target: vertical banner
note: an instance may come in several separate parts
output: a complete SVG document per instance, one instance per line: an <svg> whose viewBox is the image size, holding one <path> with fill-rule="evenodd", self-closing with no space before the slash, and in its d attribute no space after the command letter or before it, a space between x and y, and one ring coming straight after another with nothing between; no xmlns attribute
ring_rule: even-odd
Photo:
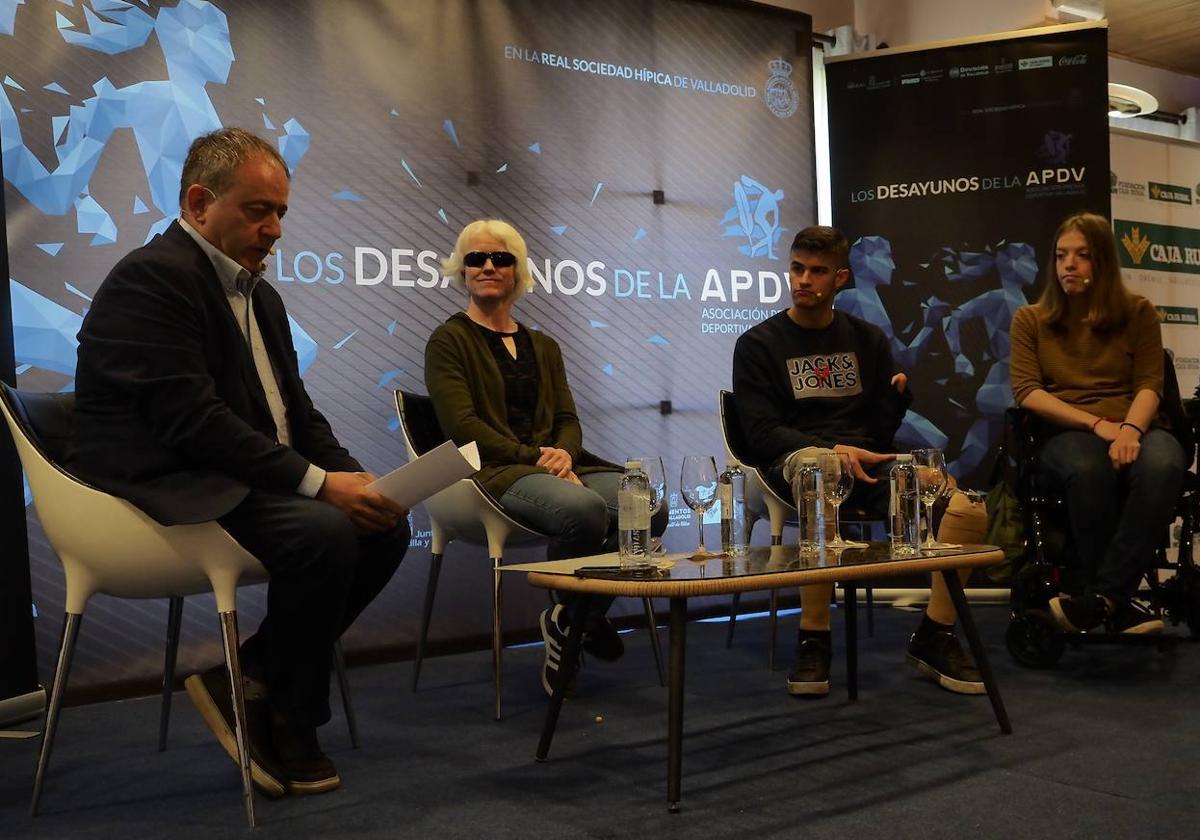
<svg viewBox="0 0 1200 840"><path fill-rule="evenodd" d="M877 325L888 335L898 366L909 374L915 399L897 439L900 447L936 446L945 449L953 473L968 487L982 484L1011 399L1009 372L1009 328L1015 309L1037 298L1039 269L1049 254L1049 241L1061 218L1079 209L1109 214L1106 27L1086 24L830 60L827 71L834 223L851 239L852 287L839 293L837 307Z"/></svg>
<svg viewBox="0 0 1200 840"><path fill-rule="evenodd" d="M1161 319L1164 345L1171 350L1183 397L1191 396L1200 382L1200 194L1200 150L1192 143L1114 129L1111 135L1111 181L1113 221L1123 273L1127 286L1156 304Z"/></svg>
<svg viewBox="0 0 1200 840"><path fill-rule="evenodd" d="M24 699L38 690L29 565L22 478L16 451L5 428L0 428L0 724L26 716L28 709ZM6 245L7 237L3 196L0 194L0 380L10 384L16 382L15 362L9 289L9 270ZM0 176L4 168L0 162Z"/></svg>
<svg viewBox="0 0 1200 840"><path fill-rule="evenodd" d="M293 171L287 220L266 274L286 302L304 381L341 440L371 472L385 473L406 459L391 390L424 392L423 351L430 332L467 302L462 288L442 278L440 266L466 222L495 216L513 222L527 240L534 288L515 308L513 317L559 341L589 450L616 462L635 455L662 455L670 478L670 548L694 547L695 523L676 490L683 455L722 453L716 396L729 385L731 351L740 333L785 305L787 242L815 216L810 18L778 7L710 0L378 0L371 2L172 0L24 3L0 0L0 101L18 381L24 389L54 391L73 388L77 331L92 296L116 260L170 224L177 213L181 167L191 138L223 126L247 126L275 143ZM98 640L80 648L71 677L76 686L147 678L160 670L164 604L97 601L90 605L87 635ZM413 511L413 543L395 580L349 632L348 647L412 645L427 571L430 532L424 509ZM474 563L450 562L440 578L434 641L464 643L490 633L491 579ZM32 519L33 591L42 615L37 638L42 661L52 661L63 593L61 570ZM209 616L189 606L179 669L220 657ZM532 628L545 597L512 580L504 609L506 626ZM250 628L262 613L264 594L250 591L241 596L240 612ZM481 550L454 542L450 556L483 558ZM510 561L541 557L512 550Z"/></svg>

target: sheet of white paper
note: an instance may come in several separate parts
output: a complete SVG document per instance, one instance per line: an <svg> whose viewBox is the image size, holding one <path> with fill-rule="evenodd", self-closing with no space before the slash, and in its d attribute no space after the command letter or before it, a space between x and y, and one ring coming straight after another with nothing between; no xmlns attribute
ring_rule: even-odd
<svg viewBox="0 0 1200 840"><path fill-rule="evenodd" d="M372 482L369 487L405 507L410 508L461 479L469 477L480 468L478 449L474 441L457 448L451 441L447 441L432 450Z"/></svg>

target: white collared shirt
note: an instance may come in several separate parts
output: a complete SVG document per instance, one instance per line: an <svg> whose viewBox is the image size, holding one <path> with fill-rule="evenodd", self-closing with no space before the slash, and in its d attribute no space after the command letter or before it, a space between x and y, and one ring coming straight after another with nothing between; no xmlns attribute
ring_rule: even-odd
<svg viewBox="0 0 1200 840"><path fill-rule="evenodd" d="M230 307L248 345L276 428L276 438L281 445L290 446L290 432L288 423L286 402L279 377L267 352L253 310L252 292L255 287L262 279L262 274L253 274L207 240L181 216L179 222L182 229L189 234L209 258L220 281ZM326 471L311 463L297 490L299 494L314 498L325 481Z"/></svg>

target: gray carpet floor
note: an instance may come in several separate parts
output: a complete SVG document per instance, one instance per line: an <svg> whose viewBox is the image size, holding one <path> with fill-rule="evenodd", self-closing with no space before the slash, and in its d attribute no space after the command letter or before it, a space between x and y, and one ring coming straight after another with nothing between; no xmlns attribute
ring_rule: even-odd
<svg viewBox="0 0 1200 840"><path fill-rule="evenodd" d="M505 719L491 720L490 654L481 652L427 660L419 693L408 693L410 662L351 670L363 745L353 751L340 714L322 732L323 743L344 777L344 788L324 796L258 801L260 838L341 837L681 837L1148 838L1195 837L1200 828L1200 648L1187 641L1171 650L1094 646L1069 651L1056 669L1030 672L1013 664L1002 645L1007 610L981 606L976 611L1015 731L1002 737L985 697L962 697L940 690L903 663L903 645L918 616L880 606L875 637L860 640L860 700L846 702L839 620L835 617L834 693L821 701L791 698L783 688L796 620L789 618L781 635L779 672L766 671L766 621L740 621L733 649L724 648L725 624L689 624L682 814L666 813L666 692L657 683L646 632L626 633L627 653L618 664L588 663L561 717L549 762L532 760L546 702L537 680L541 651L531 646L506 651ZM156 753L157 701L149 698L66 709L39 816L31 821L26 812L37 742L0 741L0 837L160 838L246 836L237 772L183 695L178 693L169 750Z"/></svg>

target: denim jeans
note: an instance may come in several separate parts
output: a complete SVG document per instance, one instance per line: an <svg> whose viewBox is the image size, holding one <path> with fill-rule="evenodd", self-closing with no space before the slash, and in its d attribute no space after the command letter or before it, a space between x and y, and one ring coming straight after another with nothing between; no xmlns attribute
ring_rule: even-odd
<svg viewBox="0 0 1200 840"><path fill-rule="evenodd" d="M549 534L553 541L547 553L549 559L563 559L616 551L618 546L617 511L617 493L622 473L614 470L581 475L582 487L547 473L526 476L514 482L499 500L500 506L516 519L543 533ZM669 514L665 503L651 520L651 531L654 536L660 536L665 530Z"/></svg>
<svg viewBox="0 0 1200 840"><path fill-rule="evenodd" d="M618 547L617 494L622 473L614 470L580 475L581 486L547 473L526 476L515 481L499 500L500 506L514 518L551 537L552 541L547 551L547 559L566 559L616 551ZM668 506L665 502L651 520L651 534L658 537L665 531L669 516ZM589 623L597 620L606 613L614 599L610 597L595 597L589 609ZM570 594L553 592L555 600L567 606L575 599Z"/></svg>
<svg viewBox="0 0 1200 840"><path fill-rule="evenodd" d="M1155 551L1173 518L1186 466L1183 448L1167 430L1151 428L1142 439L1138 460L1119 471L1113 468L1108 453L1109 443L1089 432L1064 431L1043 442L1038 464L1048 490L1064 493L1072 536L1083 570L1087 591L1120 599L1128 598L1138 587L1141 575L1153 566Z"/></svg>

